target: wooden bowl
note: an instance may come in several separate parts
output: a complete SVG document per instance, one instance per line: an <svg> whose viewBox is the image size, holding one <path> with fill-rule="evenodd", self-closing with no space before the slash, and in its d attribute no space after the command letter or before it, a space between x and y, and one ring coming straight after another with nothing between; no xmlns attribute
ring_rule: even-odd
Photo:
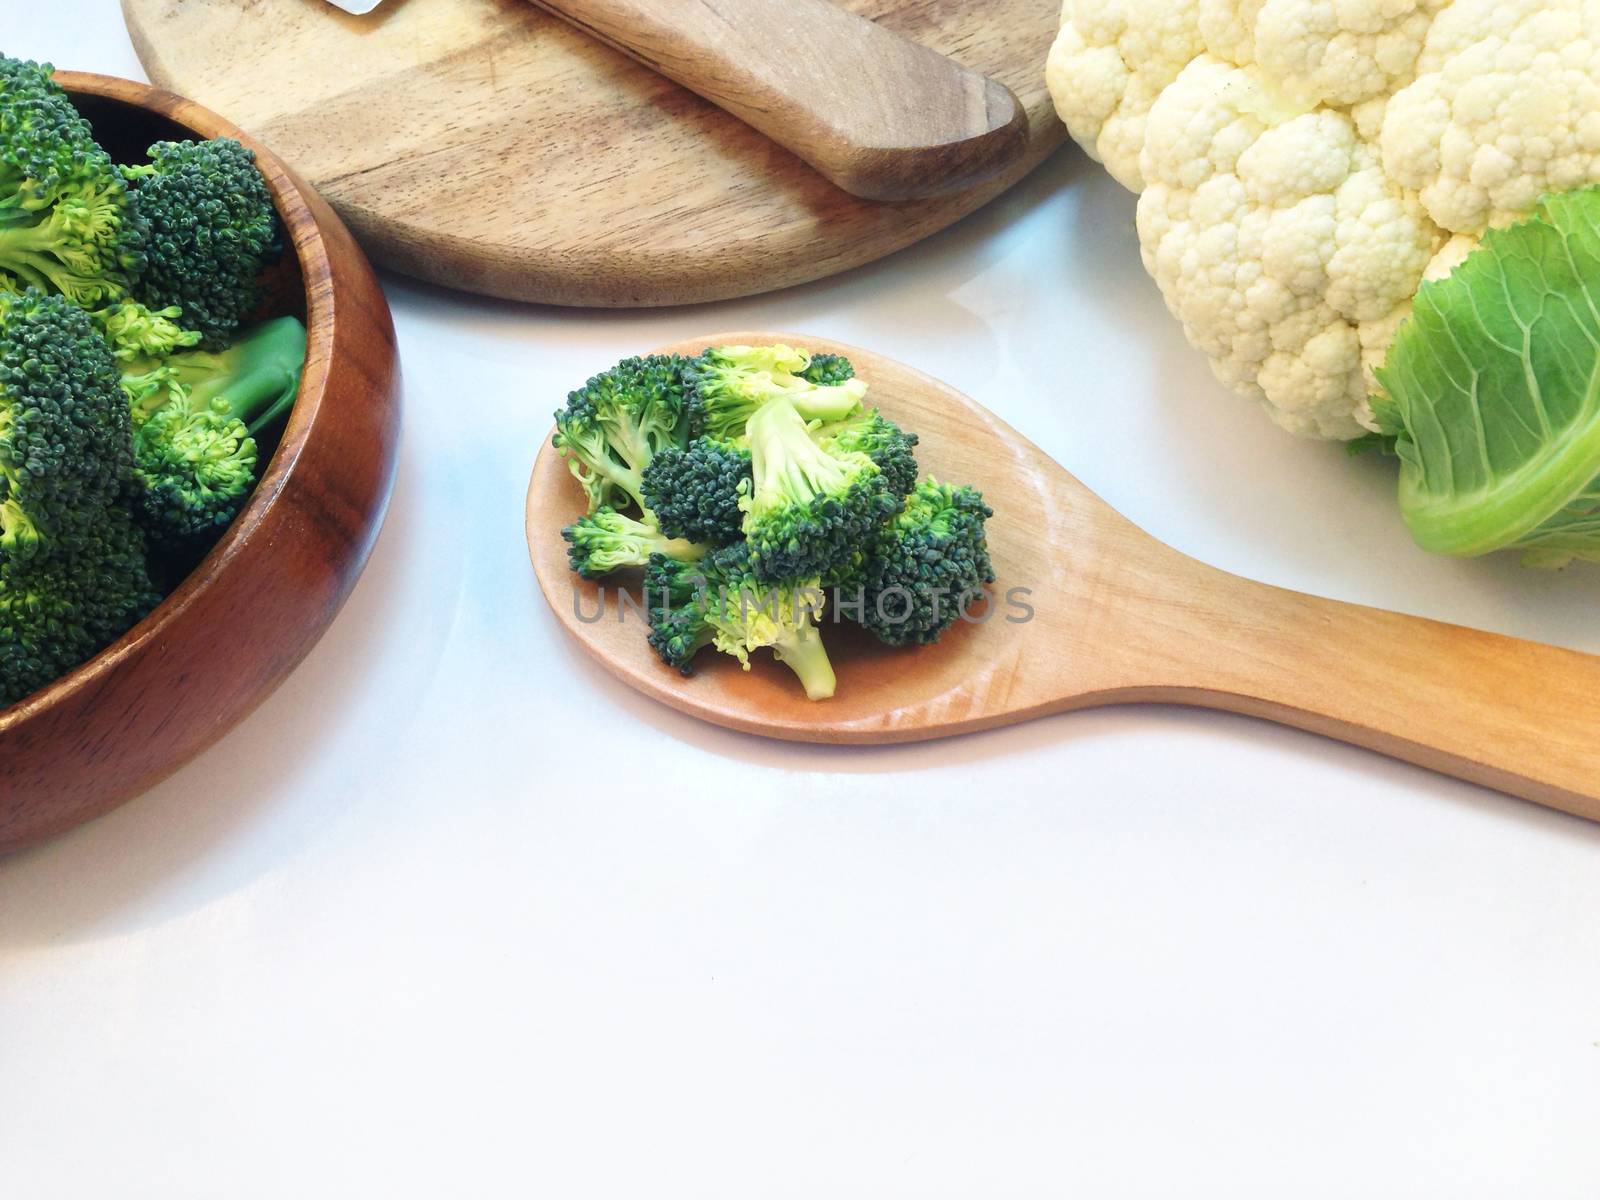
<svg viewBox="0 0 1600 1200"><path fill-rule="evenodd" d="M254 149L286 229L286 251L269 285L270 309L302 317L309 331L308 359L294 410L254 494L236 521L187 579L141 623L88 663L0 713L0 852L10 851L85 821L142 792L208 747L251 712L303 658L336 615L364 565L382 521L395 473L400 422L398 362L390 313L372 270L338 217L273 155L226 121L192 102L140 83L65 71L57 77L95 128L97 136L120 161L140 161L148 144L167 138L233 136Z"/></svg>

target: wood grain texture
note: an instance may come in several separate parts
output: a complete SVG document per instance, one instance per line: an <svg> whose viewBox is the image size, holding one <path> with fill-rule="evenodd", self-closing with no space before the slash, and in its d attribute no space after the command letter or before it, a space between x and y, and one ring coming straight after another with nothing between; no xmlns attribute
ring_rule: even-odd
<svg viewBox="0 0 1600 1200"><path fill-rule="evenodd" d="M256 134L325 195L377 261L420 278L496 296L569 305L646 306L706 301L769 291L832 274L885 256L955 222L1017 182L1066 138L1044 87L1042 64L1059 25L1057 0L842 0L845 7L1002 82L1013 91L1029 115L1029 149L1011 168L971 191L930 201L883 205L848 195L770 139L712 104L522 0L391 0L369 17L348 17L320 0L122 0L133 42L152 81L207 104Z"/></svg>
<svg viewBox="0 0 1600 1200"><path fill-rule="evenodd" d="M691 339L667 349L693 354L709 344L779 342L850 355L884 414L922 435L917 454L926 474L979 487L997 512L989 527L998 601L986 623L958 624L934 647L899 649L883 646L849 626L824 626L838 678L838 695L823 703L806 702L791 674L764 655L749 674L729 657L702 653L696 675L686 679L654 658L636 614L623 621L611 582L603 620L593 621L600 587L571 575L559 529L583 511L581 494L548 441L540 451L528 492L526 519L531 558L541 588L561 624L615 676L675 709L727 727L790 740L829 743L901 743L985 729L1075 709L1143 701L1192 705L1252 715L1345 741L1587 818L1600 820L1600 749L1587 699L1600 695L1600 657L1274 588L1205 566L1158 542L1113 511L1047 456L985 409L937 380L867 351L797 334L748 331ZM1004 600L1011 588L1029 588L1030 622Z"/></svg>
<svg viewBox="0 0 1600 1200"><path fill-rule="evenodd" d="M702 0L535 0L540 6L713 103L786 148L846 192L874 201L920 200L962 191L986 182L1022 156L1028 142L1028 116L1006 86L827 0L744 0L721 6Z"/></svg>
<svg viewBox="0 0 1600 1200"><path fill-rule="evenodd" d="M266 151L225 121L187 101L135 82L65 72L57 76L114 153L188 131L201 136L238 136L253 147L285 224L292 253L280 270L284 309L306 318L309 359L288 425L248 506L195 572L145 620L95 659L20 703L0 711L0 852L10 851L70 827L140 793L213 743L254 709L307 653L336 614L360 573L380 526L394 475L399 435L399 374L393 330L386 302L361 252L332 211Z"/></svg>

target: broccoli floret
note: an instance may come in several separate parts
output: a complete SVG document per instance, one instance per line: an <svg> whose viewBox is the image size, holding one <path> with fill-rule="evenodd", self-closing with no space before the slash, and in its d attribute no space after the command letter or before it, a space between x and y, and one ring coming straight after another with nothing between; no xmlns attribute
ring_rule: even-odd
<svg viewBox="0 0 1600 1200"><path fill-rule="evenodd" d="M122 384L132 420L136 516L154 542L172 548L182 548L221 531L235 518L256 482L258 451L255 437L278 422L293 407L306 355L306 331L297 318L281 317L258 326L223 351L191 350L156 359L139 359L124 366Z"/></svg>
<svg viewBox="0 0 1600 1200"><path fill-rule="evenodd" d="M555 414L557 427L552 444L566 459L570 471L586 491L591 514L603 507L625 508L631 503L643 508L642 475L656 454L667 447L683 447L688 441L688 418L684 387L684 360L676 355L629 359L588 381L584 387L570 394L565 408Z"/></svg>
<svg viewBox="0 0 1600 1200"><path fill-rule="evenodd" d="M149 164L123 168L122 174L131 182L134 207L148 227L147 262L135 292L153 308L179 307L186 327L200 331L209 347L221 347L261 303L260 272L281 253L278 216L253 152L231 138L194 142L161 142L149 147Z"/></svg>
<svg viewBox="0 0 1600 1200"><path fill-rule="evenodd" d="M145 265L146 226L129 197L129 188L110 156L95 143L89 126L51 78L51 66L0 57L0 290L17 292L33 287L63 295L82 307L93 308L125 298Z"/></svg>
<svg viewBox="0 0 1600 1200"><path fill-rule="evenodd" d="M658 453L643 475L643 500L664 531L671 536L714 545L725 545L742 538L743 514L739 506L740 496L751 487L751 454L737 443L701 437L685 448L669 447Z"/></svg>
<svg viewBox="0 0 1600 1200"><path fill-rule="evenodd" d="M118 386L118 369L88 315L62 298L30 289L20 293L0 293L0 555L15 558L99 521L105 509L124 489L132 467L128 413Z"/></svg>
<svg viewBox="0 0 1600 1200"><path fill-rule="evenodd" d="M800 373L803 378L816 385L834 385L841 384L855 377L854 367L850 360L842 356L829 354L818 354L811 357L809 365Z"/></svg>
<svg viewBox="0 0 1600 1200"><path fill-rule="evenodd" d="M718 550L696 563L685 563L663 555L652 557L645 572L644 599L650 622L649 643L663 661L687 675L692 674L692 659L699 650L712 643L714 632L703 611L708 594L715 591L708 583L708 574L723 551Z"/></svg>
<svg viewBox="0 0 1600 1200"><path fill-rule="evenodd" d="M569 543L569 558L572 569L582 577L590 579L600 578L625 567L644 566L656 555L686 562L696 561L706 553L706 547L668 536L654 523L638 520L609 508L602 508L564 529L561 536Z"/></svg>
<svg viewBox="0 0 1600 1200"><path fill-rule="evenodd" d="M0 704L11 704L94 654L136 622L158 600L145 564L142 535L117 503L129 484L132 466L128 408L118 384L118 367L88 314L62 297L31 290L0 294Z"/></svg>
<svg viewBox="0 0 1600 1200"><path fill-rule="evenodd" d="M984 587L995 578L987 546L984 522L993 514L979 492L969 487L954 487L929 479L918 485L906 500L903 512L880 530L855 572L838 582L845 608L881 640L893 646L934 643Z"/></svg>
<svg viewBox="0 0 1600 1200"><path fill-rule="evenodd" d="M836 421L844 419L858 408L867 389L863 382L852 378L840 383L821 386L804 377L814 360L804 351L781 345L764 347L730 346L710 348L686 365L684 375L693 431L721 439L737 439L745 435L750 418L765 404L776 398L786 398L806 420Z"/></svg>
<svg viewBox="0 0 1600 1200"><path fill-rule="evenodd" d="M741 501L753 572L763 581L783 581L832 575L859 548L868 544L879 525L898 510L900 501L867 454L826 450L813 439L805 421L790 403L781 400L766 403L748 422L754 485Z"/></svg>
<svg viewBox="0 0 1600 1200"><path fill-rule="evenodd" d="M70 671L109 645L146 615L159 600L148 571L142 533L122 509L108 508L91 528L72 537L55 552L12 564L0 571L0 706L12 704Z"/></svg>
<svg viewBox="0 0 1600 1200"><path fill-rule="evenodd" d="M843 421L818 427L813 434L825 448L835 452L858 452L866 454L882 471L891 491L898 496L908 495L916 486L919 469L913 451L919 440L918 435L905 431L874 409Z"/></svg>
<svg viewBox="0 0 1600 1200"><path fill-rule="evenodd" d="M659 556L652 559L646 574L645 598L651 621L650 643L664 662L690 675L694 654L707 645L738 658L747 671L751 651L766 647L796 674L810 700L824 700L834 695L836 680L816 623L824 595L816 579L773 587L759 582L753 573L747 545L737 543L714 552L699 563L687 564Z"/></svg>
<svg viewBox="0 0 1600 1200"><path fill-rule="evenodd" d="M124 362L164 357L199 344L203 337L198 331L186 329L180 323L182 315L177 305L154 311L136 301L123 301L91 313L116 358Z"/></svg>

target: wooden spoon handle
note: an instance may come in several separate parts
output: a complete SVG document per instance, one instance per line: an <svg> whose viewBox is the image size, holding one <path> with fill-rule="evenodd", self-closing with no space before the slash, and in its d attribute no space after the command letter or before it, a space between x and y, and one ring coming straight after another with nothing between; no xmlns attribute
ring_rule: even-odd
<svg viewBox="0 0 1600 1200"><path fill-rule="evenodd" d="M789 149L847 192L870 199L891 201L924 198L965 189L995 175L1025 150L1027 131L1026 113L1006 86L824 0L534 0L539 5L711 101Z"/></svg>
<svg viewBox="0 0 1600 1200"><path fill-rule="evenodd" d="M1146 665L1164 654L1173 683L1118 697L1192 704L1249 714L1326 735L1590 819L1600 820L1600 658L1574 651L1277 589L1203 568L1175 574L1184 582L1145 612L1156 615L1143 632Z"/></svg>

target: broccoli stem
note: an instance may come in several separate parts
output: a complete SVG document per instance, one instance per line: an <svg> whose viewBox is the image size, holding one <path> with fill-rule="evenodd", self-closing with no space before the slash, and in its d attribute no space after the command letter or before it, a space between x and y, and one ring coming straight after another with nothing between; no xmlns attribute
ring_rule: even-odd
<svg viewBox="0 0 1600 1200"><path fill-rule="evenodd" d="M48 291L67 293L76 290L70 286L92 281L75 274L49 253L57 247L57 238L43 225L24 225L0 229L0 270L7 270L19 276L24 282Z"/></svg>
<svg viewBox="0 0 1600 1200"><path fill-rule="evenodd" d="M191 400L204 404L219 394L228 403L230 414L244 422L253 437L272 425L288 411L294 403L306 355L306 329L294 317L281 317L259 325L223 352L236 369L232 377L213 376L195 386Z"/></svg>
<svg viewBox="0 0 1600 1200"><path fill-rule="evenodd" d="M19 252L52 252L60 248L62 238L50 220L26 223L8 223L5 228L0 228L0 251Z"/></svg>
<svg viewBox="0 0 1600 1200"><path fill-rule="evenodd" d="M683 562L697 562L709 552L710 547L686 539L662 537L655 545L655 552L662 554L669 558Z"/></svg>
<svg viewBox="0 0 1600 1200"><path fill-rule="evenodd" d="M641 509L646 508L643 498L642 472L635 470L624 470L602 462L595 467L595 472L626 492L630 499Z"/></svg>
<svg viewBox="0 0 1600 1200"><path fill-rule="evenodd" d="M836 691L836 676L817 627L808 620L792 634L776 642L773 647L776 658L790 668L799 679L809 700L818 701L831 698Z"/></svg>
<svg viewBox="0 0 1600 1200"><path fill-rule="evenodd" d="M306 352L306 328L294 317L281 317L260 324L223 351L188 350L161 361L170 372L170 382L182 390L190 412L207 411L220 399L225 415L242 421L253 437L282 417L294 403ZM170 401L166 388L156 388L135 409L136 424ZM127 377L142 375L140 363L124 369Z"/></svg>
<svg viewBox="0 0 1600 1200"><path fill-rule="evenodd" d="M653 457L653 451L643 433L638 426L630 423L613 421L608 423L613 431L612 443L631 469L628 474L629 490L637 499L641 490L642 473Z"/></svg>
<svg viewBox="0 0 1600 1200"><path fill-rule="evenodd" d="M622 490L630 499L642 509L648 508L643 499L642 472L624 467L606 453L590 457L571 457L567 459L569 471L587 489L591 486L589 476ZM592 506L600 501L591 501Z"/></svg>
<svg viewBox="0 0 1600 1200"><path fill-rule="evenodd" d="M842 384L786 390L786 394L802 417L809 421L833 422L843 420L857 411L868 389L858 380L852 380Z"/></svg>
<svg viewBox="0 0 1600 1200"><path fill-rule="evenodd" d="M839 461L818 447L810 436L806 421L788 400L779 399L768 402L751 417L748 426L748 438L751 450L755 500L759 503L806 501L819 494L841 489L847 485L847 473Z"/></svg>

